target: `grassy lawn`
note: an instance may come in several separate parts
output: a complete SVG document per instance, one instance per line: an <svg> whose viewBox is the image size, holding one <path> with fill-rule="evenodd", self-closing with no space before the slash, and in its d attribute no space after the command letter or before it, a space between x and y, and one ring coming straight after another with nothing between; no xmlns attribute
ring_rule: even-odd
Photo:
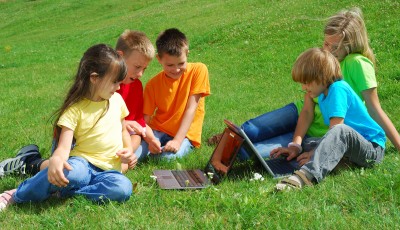
<svg viewBox="0 0 400 230"><path fill-rule="evenodd" d="M400 1L316 1L233 0L229 1L159 1L153 0L117 1L4 1L0 2L0 161L12 156L24 145L33 143L39 146L43 156L48 157L52 138L51 115L59 106L72 80L83 52L90 46L97 43L106 43L114 46L117 38L125 29L142 30L154 42L159 32L175 26L186 34L190 42L189 62L204 62L209 68L212 95L206 99L206 115L203 130L203 145L186 158L170 162L146 162L127 174L133 183L139 183L129 202L122 204L95 205L81 197L62 200L51 199L41 203L15 205L0 214L0 229L226 229L400 229L400 156L389 141L383 163L372 169L355 168L332 174L321 184L301 191L274 193L273 188L277 182L259 167L249 162L236 165L228 178L218 185L195 191L161 191L151 177L152 169L203 168L214 148L205 144L208 137L223 130L223 119L227 118L239 124L262 113L278 108L302 97L300 86L291 80L291 68L297 56L305 49L322 45L324 20L343 8L358 6L363 10L371 44L377 58L377 74L380 100L383 108L400 131L400 60ZM0 191L14 188L26 178L11 176L0 179ZM143 83L162 69L154 60L142 78ZM265 177L265 181L250 181L256 171Z"/></svg>

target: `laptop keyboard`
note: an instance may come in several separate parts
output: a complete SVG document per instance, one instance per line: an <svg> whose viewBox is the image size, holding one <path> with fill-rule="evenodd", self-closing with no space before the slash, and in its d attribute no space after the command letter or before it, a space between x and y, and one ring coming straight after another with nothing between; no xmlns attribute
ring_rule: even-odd
<svg viewBox="0 0 400 230"><path fill-rule="evenodd" d="M297 169L288 163L285 158L277 158L275 159L270 159L266 161L267 164L274 173L278 175L285 175L295 173L293 172Z"/></svg>
<svg viewBox="0 0 400 230"><path fill-rule="evenodd" d="M172 173L175 177L179 184L183 187L195 187L202 186L204 185L203 181L195 171L196 170L172 170Z"/></svg>

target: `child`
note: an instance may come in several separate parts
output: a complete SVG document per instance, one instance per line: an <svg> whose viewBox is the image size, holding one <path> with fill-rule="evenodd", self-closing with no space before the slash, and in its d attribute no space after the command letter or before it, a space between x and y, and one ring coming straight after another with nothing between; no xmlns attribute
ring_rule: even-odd
<svg viewBox="0 0 400 230"><path fill-rule="evenodd" d="M153 151L160 151L159 142L155 137L150 127L146 125L143 115L143 87L140 79L148 65L153 58L155 53L153 45L144 33L139 31L125 30L120 36L117 41L116 48L117 52L123 57L127 67L127 76L120 85L120 89L116 91L121 95L125 102L129 111L129 115L125 119L125 124L131 135L131 139L133 152L137 150L141 142L142 137L149 144L149 148ZM47 159L42 159L39 152L32 151L25 154L20 154L13 158L3 161L6 174L19 171L26 168L26 173L33 175L47 167L49 162ZM133 169L137 163L137 159L136 155L132 155L131 161L127 164L122 163L122 172L126 173L128 169ZM56 142L53 146L53 152L56 146ZM0 163L1 168L2 163Z"/></svg>
<svg viewBox="0 0 400 230"><path fill-rule="evenodd" d="M364 102L370 115L384 130L390 140L397 149L400 150L400 136L392 122L382 109L379 101L374 66L375 59L372 50L369 46L367 32L363 19L361 10L358 8L353 8L348 10L343 10L328 19L324 31L325 36L324 47L335 55L338 59L341 66L344 79ZM298 120L303 119L300 113L303 107L303 102L297 101L277 110L263 114L253 119L246 121L242 126L243 129L263 156L268 157L272 151L277 151L276 147L287 146L292 141ZM324 124L318 104L316 104L313 120L307 131L306 137L321 137L327 132L328 127ZM307 146L307 142L312 144L313 138L306 138L303 142L303 147L308 149L314 147L311 145ZM239 156L243 159L248 159L248 155L242 147Z"/></svg>
<svg viewBox="0 0 400 230"><path fill-rule="evenodd" d="M141 151L135 151L140 160L146 158L150 152L155 155L171 159L178 157L182 157L190 152L193 147L199 147L201 142L201 134L205 111L204 110L204 97L210 94L209 80L207 67L201 63L187 63L187 58L189 51L189 46L185 35L176 28L166 30L159 35L156 42L157 52L156 56L158 61L162 66L163 70L151 79L146 85L144 93L144 116L146 121L153 130L156 137L159 140L163 150L153 151L149 149L147 143L142 141L142 147Z"/></svg>
<svg viewBox="0 0 400 230"><path fill-rule="evenodd" d="M301 159L307 159L301 169L288 178L284 179L275 186L279 190L296 187L300 188L306 185L312 185L314 181L318 183L322 181L336 166L343 157L347 157L351 162L363 167L370 167L379 162L383 159L386 139L383 129L372 119L360 98L356 94L348 84L342 79L339 62L330 52L319 48L312 48L301 54L296 61L292 70L292 74L293 80L302 84L302 88L306 91L303 110L308 111L304 120L308 121L312 121L314 115L313 110L315 103L312 98L318 98L320 107L325 124L329 126L329 131L322 137L317 146L313 151L301 154ZM281 154L288 155L291 159L298 156L302 151L302 141L310 123L307 123L296 129L293 141L288 148L278 148L278 151L272 153L271 157L279 157Z"/></svg>
<svg viewBox="0 0 400 230"><path fill-rule="evenodd" d="M129 179L121 174L121 162L128 162L132 154L129 133L123 125L123 120L129 113L120 95L115 93L126 76L126 66L121 56L113 49L103 44L90 47L81 59L74 83L70 89L64 102L57 114L57 118L54 124L58 146L49 161L49 167L40 172L33 177L26 180L15 189L4 192L0 196L0 211L14 202L18 203L34 201L38 202L46 199L53 194L62 197L77 195L82 195L95 202L115 201L122 202L128 200L132 192L132 185ZM76 139L76 146L71 150L72 139Z"/></svg>
<svg viewBox="0 0 400 230"><path fill-rule="evenodd" d="M125 124L131 135L131 140L134 153L140 145L142 138L149 144L149 148L153 151L161 151L159 140L155 138L151 128L146 125L143 114L143 88L142 83L139 78L142 76L149 63L153 58L155 53L154 48L150 41L143 32L126 30L118 39L116 47L117 52L123 57L127 66L128 70L127 76L121 85L121 88L117 91L123 98L129 110L129 114L125 119ZM129 165L129 169L133 169L137 161L136 155L133 155L134 157ZM123 164L123 172L126 172L128 168Z"/></svg>

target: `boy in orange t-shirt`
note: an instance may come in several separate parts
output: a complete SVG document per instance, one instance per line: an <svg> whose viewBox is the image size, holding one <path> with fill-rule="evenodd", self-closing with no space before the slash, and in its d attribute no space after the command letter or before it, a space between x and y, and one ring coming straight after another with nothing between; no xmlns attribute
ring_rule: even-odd
<svg viewBox="0 0 400 230"><path fill-rule="evenodd" d="M204 97L210 95L210 87L207 67L202 63L188 63L187 58L189 51L188 42L185 35L177 29L173 28L164 31L159 35L156 41L157 53L156 57L164 69L155 76L146 84L144 92L144 107L143 112L146 123L153 129L155 137L159 139L161 146L161 151L156 151L148 150L148 144L142 140L141 146L136 153L140 161L150 154L172 159L186 155L195 147L200 147L202 128L205 112Z"/></svg>

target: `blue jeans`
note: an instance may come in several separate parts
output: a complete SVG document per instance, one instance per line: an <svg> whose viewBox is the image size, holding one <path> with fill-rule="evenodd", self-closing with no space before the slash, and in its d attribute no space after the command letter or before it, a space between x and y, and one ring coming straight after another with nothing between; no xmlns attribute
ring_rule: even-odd
<svg viewBox="0 0 400 230"><path fill-rule="evenodd" d="M320 140L310 161L301 167L301 169L305 170L312 174L318 183L324 179L328 173L332 171L343 157L347 157L349 160L357 165L364 167L370 167L377 163L381 162L384 156L384 148L375 143L371 142L367 140L355 130L348 126L343 124L339 124L331 128Z"/></svg>
<svg viewBox="0 0 400 230"><path fill-rule="evenodd" d="M241 127L252 142L258 151L264 158L269 157L271 151L275 148L284 146L285 147L292 141L295 129L297 124L298 118L298 114L297 107L292 103L279 109L269 112L247 121ZM250 155L246 149L242 147L238 154L239 159L246 160L250 158Z"/></svg>
<svg viewBox="0 0 400 230"><path fill-rule="evenodd" d="M175 153L171 152L163 152L160 154L151 154L149 151L148 147L148 143L143 140L142 139L141 144L138 148L135 153L139 161L143 161L149 155L156 158L165 158L171 160L171 159L180 158L186 155L192 151L193 147L193 146L189 140L189 139L185 138L182 143L179 150ZM155 130L153 130L156 139L158 139L161 143L161 147L165 146L167 142L173 139L173 137L163 132Z"/></svg>
<svg viewBox="0 0 400 230"><path fill-rule="evenodd" d="M113 201L123 202L128 200L132 193L132 184L129 179L120 173L114 170L109 170L105 171L96 167L83 158L79 157L70 157L67 162L72 166L73 170L69 171L64 168L64 174L69 181L69 184L63 188L55 186L49 183L48 178L48 168L41 171L31 178L26 180L18 186L17 190L13 198L18 203L34 201L43 201L56 192L60 194L61 197L67 197L77 195L82 195L91 200L97 202L106 202L110 200Z"/></svg>

